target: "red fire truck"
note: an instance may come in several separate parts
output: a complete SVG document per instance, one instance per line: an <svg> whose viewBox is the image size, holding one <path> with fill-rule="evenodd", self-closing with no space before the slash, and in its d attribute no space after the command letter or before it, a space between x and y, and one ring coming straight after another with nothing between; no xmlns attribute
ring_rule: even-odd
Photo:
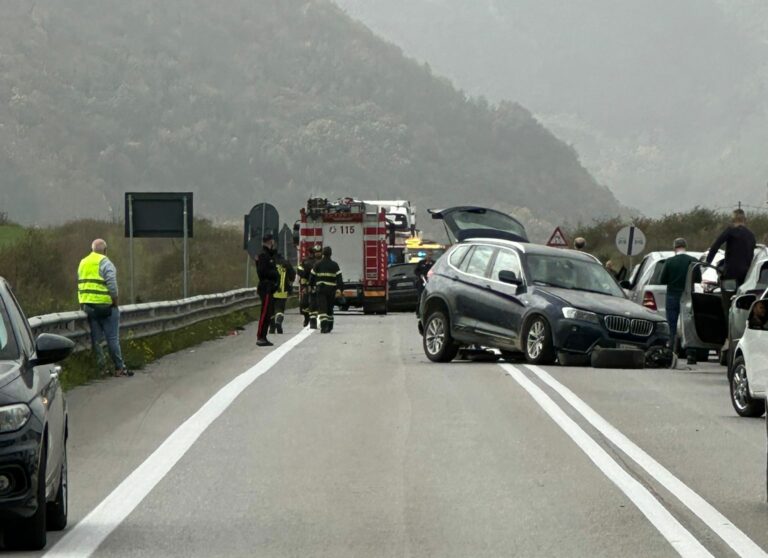
<svg viewBox="0 0 768 558"><path fill-rule="evenodd" d="M299 225L299 257L301 262L307 257L314 245L329 246L333 249L333 258L340 266L344 282L343 299L337 302L343 310L349 307L362 307L364 313L386 313L387 277L387 260L386 215L375 206L368 206L362 201L346 198L333 202L320 198L313 198L307 201L307 207L301 210L301 217Z"/></svg>

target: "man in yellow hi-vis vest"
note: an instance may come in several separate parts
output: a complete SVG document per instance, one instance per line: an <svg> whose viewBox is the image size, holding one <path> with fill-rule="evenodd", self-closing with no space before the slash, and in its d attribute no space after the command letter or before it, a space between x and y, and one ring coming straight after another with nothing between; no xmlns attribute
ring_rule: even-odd
<svg viewBox="0 0 768 558"><path fill-rule="evenodd" d="M279 279L277 289L274 294L274 305L275 313L270 322L269 333L273 333L282 334L284 317L287 299L291 293L293 284L296 278L296 273L290 262L280 254L277 254L276 263Z"/></svg>
<svg viewBox="0 0 768 558"><path fill-rule="evenodd" d="M115 368L115 376L133 376L132 372L127 369L122 358L119 340L119 329L120 315L118 305L118 289L115 265L106 257L107 245L103 239L95 239L92 244L92 252L80 262L78 269L78 299L82 309L87 314L91 335L92 348L96 357L99 368L103 370L106 368L106 360L101 345L102 337L106 339L108 349Z"/></svg>

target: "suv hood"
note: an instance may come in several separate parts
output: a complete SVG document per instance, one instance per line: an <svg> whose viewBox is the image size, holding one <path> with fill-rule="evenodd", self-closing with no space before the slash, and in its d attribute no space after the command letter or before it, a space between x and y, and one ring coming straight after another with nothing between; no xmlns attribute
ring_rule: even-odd
<svg viewBox="0 0 768 558"><path fill-rule="evenodd" d="M451 243L460 242L472 238L496 238L517 241L528 242L527 232L522 224L516 219L504 213L493 209L475 206L458 206L445 209L432 209L428 210L434 219L443 221Z"/></svg>
<svg viewBox="0 0 768 558"><path fill-rule="evenodd" d="M605 315L617 315L637 319L644 319L656 322L665 320L659 313L643 307L625 298L582 291L567 289L547 287L536 287L537 290L558 299L568 306Z"/></svg>

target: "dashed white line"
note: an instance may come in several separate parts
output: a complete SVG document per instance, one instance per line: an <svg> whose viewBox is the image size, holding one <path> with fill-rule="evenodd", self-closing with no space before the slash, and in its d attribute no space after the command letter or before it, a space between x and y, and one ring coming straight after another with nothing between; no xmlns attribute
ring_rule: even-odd
<svg viewBox="0 0 768 558"><path fill-rule="evenodd" d="M310 329L305 329L267 355L253 367L239 375L222 388L195 413L180 426L138 467L95 508L43 556L52 558L67 557L86 557L94 553L102 542L115 530L180 460L209 426L231 405L240 394L312 333Z"/></svg>
<svg viewBox="0 0 768 558"><path fill-rule="evenodd" d="M502 366L522 388L526 390L539 405L553 420L579 447L596 466L622 491L680 555L685 558L714 557L645 487L628 473L539 387L535 384L521 371L515 367L507 364L502 364Z"/></svg>

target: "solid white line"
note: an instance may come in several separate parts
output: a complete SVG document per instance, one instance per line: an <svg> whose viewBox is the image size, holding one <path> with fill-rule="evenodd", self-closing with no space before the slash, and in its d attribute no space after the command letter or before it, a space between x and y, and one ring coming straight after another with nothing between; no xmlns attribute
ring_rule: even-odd
<svg viewBox="0 0 768 558"><path fill-rule="evenodd" d="M235 400L238 396L258 378L268 371L290 351L310 335L313 330L305 329L298 334L272 351L253 367L238 376L222 388L195 413L180 426L137 468L108 496L43 556L50 557L83 557L92 555L113 530L117 528L166 475L185 454L203 433Z"/></svg>
<svg viewBox="0 0 768 558"><path fill-rule="evenodd" d="M609 423L569 389L544 370L535 366L526 367L559 394L580 414L607 439L619 449L626 454L670 492L693 513L697 516L742 558L767 558L768 554L721 513L663 466Z"/></svg>
<svg viewBox="0 0 768 558"><path fill-rule="evenodd" d="M520 384L565 433L572 439L587 456L633 503L682 557L714 557L644 486L630 475L596 442L549 397L546 393L515 367L507 364L500 365Z"/></svg>

